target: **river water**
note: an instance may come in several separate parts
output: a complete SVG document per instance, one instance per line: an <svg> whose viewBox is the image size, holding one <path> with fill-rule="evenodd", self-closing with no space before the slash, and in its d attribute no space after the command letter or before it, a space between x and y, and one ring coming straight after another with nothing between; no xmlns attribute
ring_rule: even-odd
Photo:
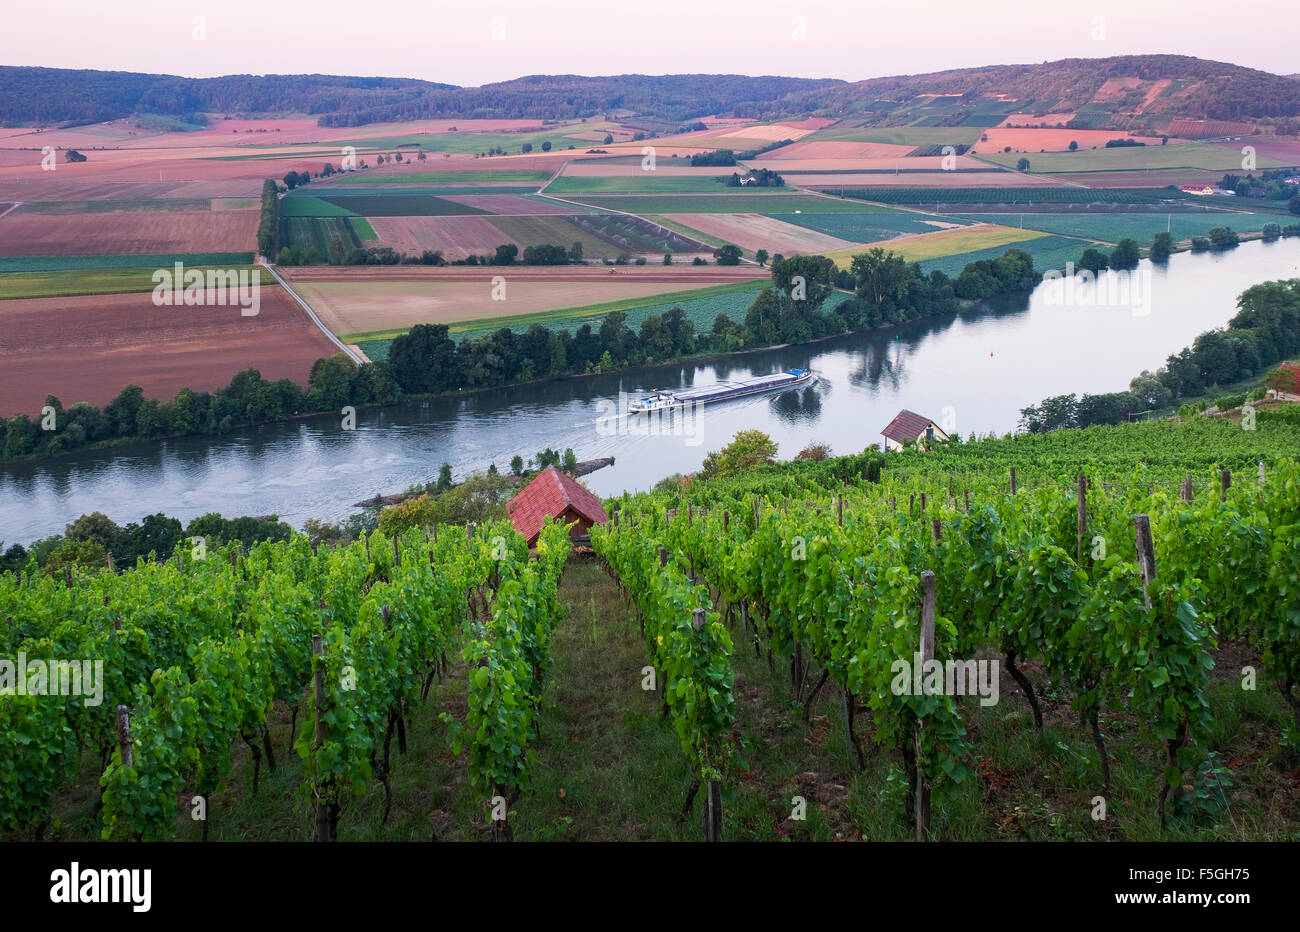
<svg viewBox="0 0 1300 932"><path fill-rule="evenodd" d="M1224 254L1176 254L1163 269L1146 262L1126 281L1105 272L1093 285L1070 292L1048 281L1031 294L999 299L959 314L797 347L760 351L716 360L508 388L358 412L356 430L342 430L340 418L324 416L251 428L218 438L191 438L67 456L43 462L0 465L0 541L25 543L55 533L84 512L101 511L121 524L160 511L185 521L213 510L228 516L274 514L298 527L309 517L337 520L354 512L353 503L434 478L445 460L457 478L494 463L504 471L515 453L527 459L543 448L573 449L580 460L613 455L616 464L586 476L587 485L602 495L647 488L671 473L693 471L739 429L766 431L779 445L779 458L791 458L810 441L823 441L842 454L882 442L880 431L901 408L909 408L963 434L1014 431L1020 409L1052 394L1119 391L1142 369L1154 369L1202 331L1223 325L1233 316L1239 292L1264 280L1300 277L1300 240L1251 242ZM757 396L705 408L697 417L656 423L657 433L634 434L641 422L608 416L619 407L619 393L706 385L794 367L810 368L819 376L815 384L774 396Z"/></svg>

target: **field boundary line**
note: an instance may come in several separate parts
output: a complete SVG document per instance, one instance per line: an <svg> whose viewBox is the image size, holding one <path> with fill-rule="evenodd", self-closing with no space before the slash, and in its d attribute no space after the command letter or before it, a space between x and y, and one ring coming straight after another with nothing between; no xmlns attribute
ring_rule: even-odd
<svg viewBox="0 0 1300 932"><path fill-rule="evenodd" d="M311 307L276 269L273 265L265 261L265 257L258 257L261 262L281 286L300 306L312 321L327 337L334 344L358 366L364 363L358 351L354 350L346 344L327 327Z"/></svg>

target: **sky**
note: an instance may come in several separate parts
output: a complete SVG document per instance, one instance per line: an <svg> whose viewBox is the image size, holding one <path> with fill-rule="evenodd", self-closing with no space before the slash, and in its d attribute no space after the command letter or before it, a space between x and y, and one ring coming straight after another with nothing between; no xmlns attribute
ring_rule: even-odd
<svg viewBox="0 0 1300 932"><path fill-rule="evenodd" d="M1299 32L1290 0L1234 0L1227 13L1221 0L1099 0L1077 4L1050 0L867 0L719 3L685 0L475 0L469 3L335 0L67 0L56 5L10 3L0 19L0 64L133 71L203 77L231 74L304 73L406 77L470 86L532 74L713 73L767 74L852 80L984 65L1153 53L1187 54L1282 73L1300 72L1295 53Z"/></svg>

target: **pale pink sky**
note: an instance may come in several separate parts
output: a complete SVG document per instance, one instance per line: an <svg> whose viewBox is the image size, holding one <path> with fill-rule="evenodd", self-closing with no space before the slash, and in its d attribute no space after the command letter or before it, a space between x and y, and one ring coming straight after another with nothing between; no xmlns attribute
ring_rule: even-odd
<svg viewBox="0 0 1300 932"><path fill-rule="evenodd" d="M0 64L137 71L201 77L243 73L315 73L410 77L470 86L529 74L736 73L860 79L982 65L1144 53L1188 54L1283 73L1300 71L1294 3L1281 0L1139 0L962 0L751 2L706 3L701 0L474 0L461 4L399 0L293 0L67 0L54 6L31 2L6 4ZM206 37L197 39L195 17L202 17Z"/></svg>

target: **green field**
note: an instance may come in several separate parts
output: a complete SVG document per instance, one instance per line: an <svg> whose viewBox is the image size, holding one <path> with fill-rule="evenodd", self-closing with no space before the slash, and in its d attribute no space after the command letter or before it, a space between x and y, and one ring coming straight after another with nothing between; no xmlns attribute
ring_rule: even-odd
<svg viewBox="0 0 1300 932"><path fill-rule="evenodd" d="M329 261L331 254L329 245L333 242L339 242L345 256L362 245L358 231L351 226L351 219L347 217L288 217L281 220L280 242L282 247L292 247L304 252L313 248L321 261Z"/></svg>
<svg viewBox="0 0 1300 932"><path fill-rule="evenodd" d="M979 226L945 231L935 231L924 237L912 237L902 240L896 245L891 244L891 250L909 262L918 262L990 249L1000 248L999 255L1013 245L1046 235L1037 231L1000 227ZM862 247L857 246L825 253L842 268L847 268L853 256L865 251Z"/></svg>
<svg viewBox="0 0 1300 932"><path fill-rule="evenodd" d="M977 127L943 127L907 126L884 128L834 127L816 132L805 137L800 141L861 141L913 146L976 144L982 131Z"/></svg>
<svg viewBox="0 0 1300 932"><path fill-rule="evenodd" d="M603 129L609 124L599 121L558 127L550 127L531 132L517 133L490 132L420 133L397 136L338 140L338 146L352 145L360 152L387 152L401 146L417 145L429 152L472 153L486 153L490 148L501 147L509 154L520 153L524 143L531 143L534 153L541 154L543 142L550 142L553 151L573 149L579 153L598 146L600 142L568 135L569 132L584 132Z"/></svg>
<svg viewBox="0 0 1300 932"><path fill-rule="evenodd" d="M152 291L155 286L153 275L156 270L151 268L107 268L103 269L13 272L0 273L0 299L70 296L100 294L140 293ZM254 265L220 266L222 272L247 270L258 271L263 267ZM260 277L263 285L275 284L268 273ZM195 268L206 275L208 267L192 267L187 265L187 271Z"/></svg>
<svg viewBox="0 0 1300 932"><path fill-rule="evenodd" d="M944 216L931 216L908 212L897 212L872 211L860 213L835 213L767 214L774 218L828 235L851 241L866 243L890 238L907 233L932 233L942 228L925 221L961 223L961 219ZM986 220L992 223L1000 222L995 220Z"/></svg>
<svg viewBox="0 0 1300 932"><path fill-rule="evenodd" d="M1013 243L1006 245L920 261L923 271L927 273L937 269L952 277L958 276L966 265L971 262L1000 258L1009 249L1018 249L1031 255L1034 259L1035 268L1040 272L1064 267L1067 262L1076 262L1090 244L1085 241L1062 236L1050 235Z"/></svg>
<svg viewBox="0 0 1300 932"><path fill-rule="evenodd" d="M350 187L335 191L332 185L314 185L312 195L305 194L301 188L283 198L281 202L309 197L330 198L339 197L381 197L426 195L439 196L496 194L535 195L538 185L493 185L489 187L469 185L420 185L400 186L394 185L368 188Z"/></svg>
<svg viewBox="0 0 1300 932"><path fill-rule="evenodd" d="M358 216L355 212L318 197L310 196L290 196L280 199L280 216L284 218L295 217L339 217Z"/></svg>
<svg viewBox="0 0 1300 932"><path fill-rule="evenodd" d="M467 185L479 182L542 182L550 178L552 173L544 170L499 170L476 172L469 171L398 173L386 174L383 169L346 174L332 184L435 184Z"/></svg>
<svg viewBox="0 0 1300 932"><path fill-rule="evenodd" d="M1131 237L1143 245L1150 245L1156 233L1169 229L1175 241L1206 235L1213 227L1226 226L1238 233L1259 232L1265 223L1278 222L1278 216L1266 214L1225 213L1118 214L1095 214L1073 213L1051 214L971 214L963 216L978 222L997 223L1113 244L1126 237Z"/></svg>
<svg viewBox="0 0 1300 932"><path fill-rule="evenodd" d="M65 215L127 211L207 211L212 209L212 200L207 198L145 199L111 199L25 202L13 214ZM256 201L249 201L247 206L256 206Z"/></svg>
<svg viewBox="0 0 1300 932"><path fill-rule="evenodd" d="M373 217L390 216L444 216L489 214L489 211L433 196L422 194L399 194L390 193L378 195L330 195L319 198L356 215Z"/></svg>
<svg viewBox="0 0 1300 932"><path fill-rule="evenodd" d="M846 197L888 204L1007 205L1037 203L1048 204L1068 204L1125 203L1156 205L1163 199L1183 199L1181 192L1171 192L1162 197L1155 193L1158 189L1103 189L1072 186L1027 186L1023 187L955 187L951 188L909 187L854 188L846 191Z"/></svg>
<svg viewBox="0 0 1300 932"><path fill-rule="evenodd" d="M170 267L179 261L187 266L214 266L228 269L252 264L254 257L252 252L233 253L151 254L125 255L0 257L0 272L77 270L82 269L150 269Z"/></svg>
<svg viewBox="0 0 1300 932"><path fill-rule="evenodd" d="M358 218L351 218L348 222L359 238L363 241L376 241L380 238L366 218L356 217Z"/></svg>
<svg viewBox="0 0 1300 932"><path fill-rule="evenodd" d="M560 176L545 187L544 193L557 194L583 193L588 194L685 193L693 192L716 193L735 191L735 196L752 197L781 192L781 188L726 188L724 182L730 173L721 168L717 177L685 176L644 172L634 175L607 177Z"/></svg>
<svg viewBox="0 0 1300 932"><path fill-rule="evenodd" d="M659 196L648 195L619 197L615 196L583 196L571 200L591 207L637 214L710 213L756 213L766 215L790 213L797 211L808 213L862 213L876 211L892 213L889 208L873 206L858 200L798 193L769 194L759 199L755 199L746 194Z"/></svg>
<svg viewBox="0 0 1300 932"><path fill-rule="evenodd" d="M1194 143L1180 143L1163 146L1100 148L1073 152L979 153L977 158L1013 169L1020 158L1028 158L1034 174L1192 169L1214 171L1241 172L1243 158L1240 149L1228 146ZM1281 167L1287 163L1257 155L1258 169Z"/></svg>

